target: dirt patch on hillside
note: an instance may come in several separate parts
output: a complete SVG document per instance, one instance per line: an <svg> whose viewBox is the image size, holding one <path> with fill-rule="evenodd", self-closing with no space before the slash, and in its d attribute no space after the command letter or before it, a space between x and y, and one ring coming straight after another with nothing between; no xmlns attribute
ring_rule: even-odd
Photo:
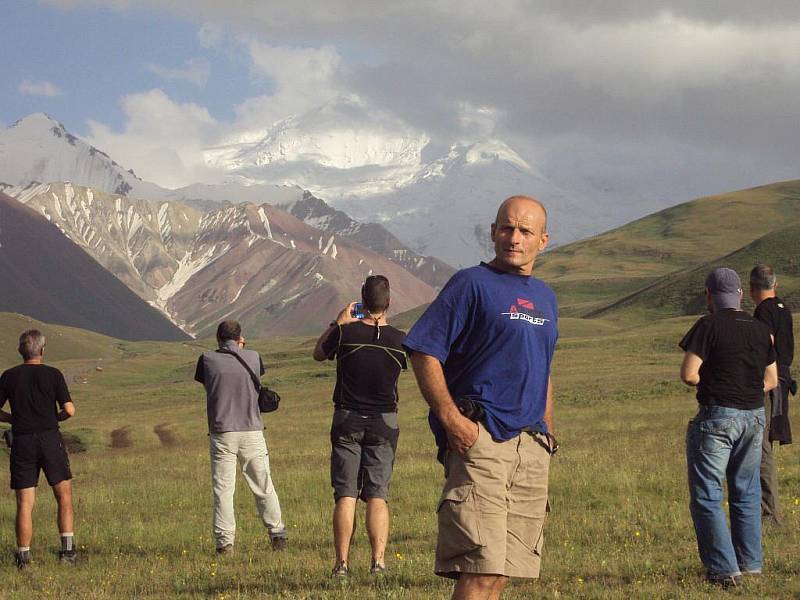
<svg viewBox="0 0 800 600"><path fill-rule="evenodd" d="M127 426L113 430L110 435L111 439L111 448L128 448L132 446L132 442L129 427Z"/></svg>
<svg viewBox="0 0 800 600"><path fill-rule="evenodd" d="M166 447L172 447L178 444L178 439L176 435L172 430L170 425L166 423L155 425L154 432L158 437L162 445Z"/></svg>

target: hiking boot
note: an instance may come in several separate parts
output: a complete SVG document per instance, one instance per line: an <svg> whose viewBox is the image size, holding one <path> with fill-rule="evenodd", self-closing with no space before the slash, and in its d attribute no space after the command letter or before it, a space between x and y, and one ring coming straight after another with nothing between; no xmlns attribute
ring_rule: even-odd
<svg viewBox="0 0 800 600"><path fill-rule="evenodd" d="M270 538L272 550L277 552L284 551L287 545L287 536L284 535L280 536L275 536Z"/></svg>
<svg viewBox="0 0 800 600"><path fill-rule="evenodd" d="M713 585L722 587L724 589L728 589L741 586L742 584L742 575L732 575L727 577L717 578L709 578L708 581Z"/></svg>
<svg viewBox="0 0 800 600"><path fill-rule="evenodd" d="M233 544L227 544L216 548L216 553L220 555L225 555L234 553L233 552Z"/></svg>
<svg viewBox="0 0 800 600"><path fill-rule="evenodd" d="M75 564L77 554L75 549L70 550L59 550L59 563L67 565L71 565Z"/></svg>
<svg viewBox="0 0 800 600"><path fill-rule="evenodd" d="M31 564L31 560L30 553L26 551L27 552L15 552L15 557L16 565L17 569L21 570L25 570L29 568Z"/></svg>
<svg viewBox="0 0 800 600"><path fill-rule="evenodd" d="M383 574L386 570L386 566L383 562L379 562L373 559L371 566L369 571L371 575L379 575Z"/></svg>
<svg viewBox="0 0 800 600"><path fill-rule="evenodd" d="M344 580L348 578L349 574L349 570L347 564L343 561L338 561L335 565L331 573L331 577L335 579Z"/></svg>

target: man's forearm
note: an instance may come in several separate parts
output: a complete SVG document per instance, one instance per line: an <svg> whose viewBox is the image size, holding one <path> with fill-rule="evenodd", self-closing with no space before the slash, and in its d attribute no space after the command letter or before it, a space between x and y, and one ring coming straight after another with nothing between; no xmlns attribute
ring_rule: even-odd
<svg viewBox="0 0 800 600"><path fill-rule="evenodd" d="M553 398L552 381L549 375L546 398L546 404L544 416L544 421L547 427L549 433L554 434L553 421Z"/></svg>
<svg viewBox="0 0 800 600"><path fill-rule="evenodd" d="M72 416L71 414L62 409L57 414L57 419L59 422L64 421L68 419Z"/></svg>
<svg viewBox="0 0 800 600"><path fill-rule="evenodd" d="M415 352L410 357L417 381L424 398L446 431L449 447L464 456L478 438L479 428L477 424L461 414L448 389L441 364L435 357Z"/></svg>
<svg viewBox="0 0 800 600"><path fill-rule="evenodd" d="M428 405L446 428L451 421L454 415L461 415L447 387L441 363L434 357L417 352L410 354L411 363L421 392Z"/></svg>
<svg viewBox="0 0 800 600"><path fill-rule="evenodd" d="M323 361L327 358L322 348L325 342L331 334L336 327L336 325L330 325L326 330L320 337L317 341L313 353L313 358L318 361Z"/></svg>
<svg viewBox="0 0 800 600"><path fill-rule="evenodd" d="M12 415L6 411L0 410L0 422L8 423L12 423Z"/></svg>

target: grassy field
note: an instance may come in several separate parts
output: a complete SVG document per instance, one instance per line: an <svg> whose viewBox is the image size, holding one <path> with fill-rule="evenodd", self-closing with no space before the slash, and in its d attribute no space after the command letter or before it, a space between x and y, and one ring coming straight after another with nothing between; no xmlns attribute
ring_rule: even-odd
<svg viewBox="0 0 800 600"><path fill-rule="evenodd" d="M291 534L289 551L272 554L245 484L240 478L236 497L238 529L235 555L218 558L210 536L211 498L204 401L201 387L191 381L196 357L209 342L158 344L120 342L58 328L61 333L77 345L73 358L67 349L52 348L68 378L79 413L63 427L73 446L79 564L71 568L58 565L54 502L44 484L35 511L34 568L19 574L13 566L13 494L8 488L7 466L0 469L0 570L4 572L1 598L297 598L432 599L449 597L450 584L431 573L436 530L434 510L443 480L427 428L425 407L410 373L401 376L401 437L392 491L392 526L387 575L377 580L368 576L369 550L362 519L353 546L351 580L344 586L327 578L333 562L330 523L332 496L328 480L328 438L334 365L313 363L311 339L283 339L251 343L266 359L269 383L283 394L282 409L265 419L274 478ZM680 318L626 331L604 322L564 319L554 372L557 432L563 448L553 462L551 481L553 511L547 524L543 577L537 582L513 582L506 598L711 598L720 593L704 584L687 506L683 444L685 425L696 407L692 394L676 380L680 355L675 343L694 319ZM787 512L785 528L765 530L765 575L730 595L743 598L800 598L800 446L778 448L783 504ZM3 369L16 362L10 352L0 354ZM20 329L18 317L5 317L4 326ZM795 409L794 430L800 432L799 410Z"/></svg>

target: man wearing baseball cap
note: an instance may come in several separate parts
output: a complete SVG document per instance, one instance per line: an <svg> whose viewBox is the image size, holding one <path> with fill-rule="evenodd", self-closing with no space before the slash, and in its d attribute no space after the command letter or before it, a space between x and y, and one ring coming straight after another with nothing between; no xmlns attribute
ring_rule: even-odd
<svg viewBox="0 0 800 600"><path fill-rule="evenodd" d="M743 575L759 575L762 569L760 464L762 439L765 423L763 394L778 384L776 356L768 327L741 310L742 287L738 274L731 269L722 267L711 272L704 283L709 314L700 318L678 344L685 352L680 373L683 382L697 388L698 413L689 423L686 438L690 508L696 534L700 557L706 569L706 577L712 583L727 587L739 586ZM729 530L722 504L724 483L727 478L731 526Z"/></svg>

